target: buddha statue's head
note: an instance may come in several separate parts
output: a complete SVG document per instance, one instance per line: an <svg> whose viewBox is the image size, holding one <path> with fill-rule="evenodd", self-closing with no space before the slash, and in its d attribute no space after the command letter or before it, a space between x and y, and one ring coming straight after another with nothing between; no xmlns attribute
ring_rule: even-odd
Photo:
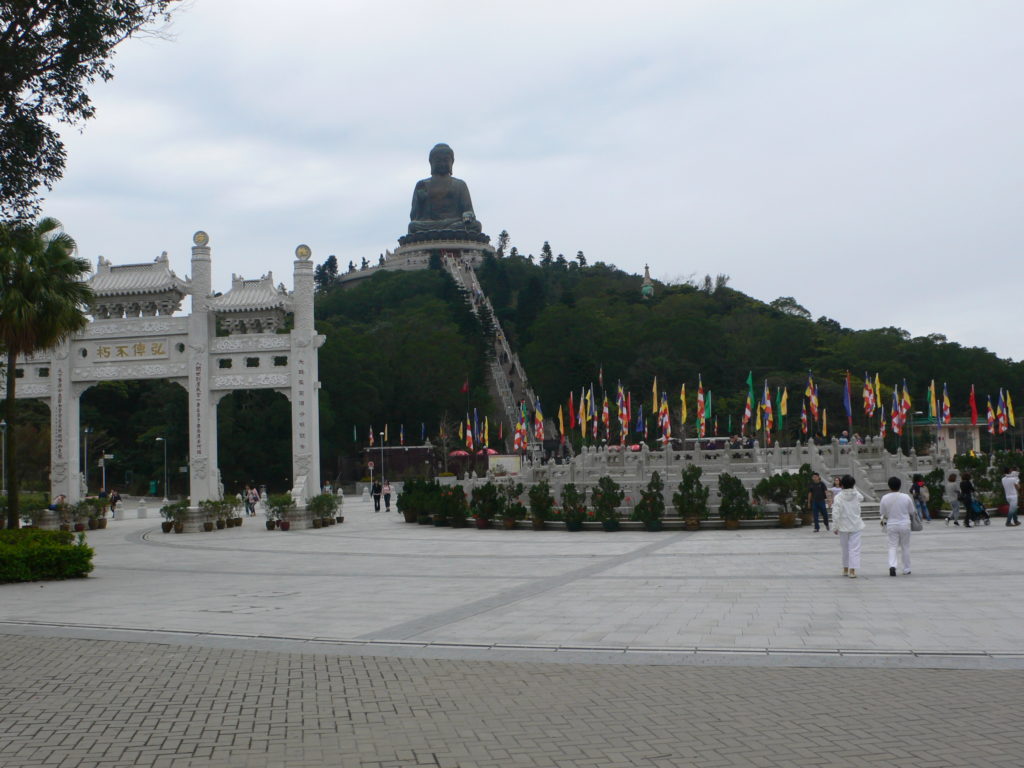
<svg viewBox="0 0 1024 768"><path fill-rule="evenodd" d="M439 143L432 148L429 154L429 160L432 175L451 175L454 161L454 153L451 147L445 143Z"/></svg>

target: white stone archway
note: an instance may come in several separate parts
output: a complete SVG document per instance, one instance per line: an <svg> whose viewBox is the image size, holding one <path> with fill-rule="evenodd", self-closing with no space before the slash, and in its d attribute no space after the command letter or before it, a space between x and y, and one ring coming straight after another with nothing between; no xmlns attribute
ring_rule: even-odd
<svg viewBox="0 0 1024 768"><path fill-rule="evenodd" d="M244 389L275 389L291 401L293 496L301 506L320 489L318 383L318 350L326 338L315 333L313 315L314 282L310 248L297 247L292 292L273 284L272 273L251 281L234 275L230 290L215 296L211 283L211 250L206 232L195 233L191 253L191 278L181 280L170 268L166 252L151 263L114 265L100 256L96 273L89 279L95 298L89 310L93 318L86 329L57 347L18 361L17 397L48 399L51 413L51 493L75 502L83 496L79 438L80 398L83 392L99 382L144 379L168 379L185 387L188 393L189 474L191 505L222 496L217 457L216 403L229 392ZM191 315L174 316L186 295L193 297ZM290 312L294 325L288 333L278 333ZM218 324L229 335L217 336Z"/></svg>

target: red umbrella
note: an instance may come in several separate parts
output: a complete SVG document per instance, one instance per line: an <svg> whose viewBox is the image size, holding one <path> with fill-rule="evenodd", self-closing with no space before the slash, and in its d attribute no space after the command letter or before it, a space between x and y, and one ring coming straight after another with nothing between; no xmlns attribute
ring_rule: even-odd
<svg viewBox="0 0 1024 768"><path fill-rule="evenodd" d="M452 456L469 456L468 452L464 450L452 450L449 455Z"/></svg>
<svg viewBox="0 0 1024 768"><path fill-rule="evenodd" d="M480 455L486 454L489 455L495 455L498 453L495 449L489 448L479 450L481 451L476 452Z"/></svg>

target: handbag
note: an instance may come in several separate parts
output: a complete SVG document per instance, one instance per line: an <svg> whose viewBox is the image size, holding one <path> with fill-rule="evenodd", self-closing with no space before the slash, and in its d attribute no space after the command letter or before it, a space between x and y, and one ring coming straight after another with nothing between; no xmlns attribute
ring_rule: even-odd
<svg viewBox="0 0 1024 768"><path fill-rule="evenodd" d="M913 513L910 516L910 528L912 532L918 532L923 530L923 522L920 513L915 509Z"/></svg>

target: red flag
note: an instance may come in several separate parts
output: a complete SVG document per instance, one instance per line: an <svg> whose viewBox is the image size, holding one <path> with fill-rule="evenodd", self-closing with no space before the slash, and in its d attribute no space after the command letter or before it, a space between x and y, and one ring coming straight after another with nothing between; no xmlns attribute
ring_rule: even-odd
<svg viewBox="0 0 1024 768"><path fill-rule="evenodd" d="M469 392L469 384L468 375L461 388L461 393L465 394Z"/></svg>
<svg viewBox="0 0 1024 768"><path fill-rule="evenodd" d="M969 402L971 417L971 421L972 425L976 426L978 422L978 413L974 385L972 384L969 398Z"/></svg>
<svg viewBox="0 0 1024 768"><path fill-rule="evenodd" d="M576 424L576 412L574 406L573 394L571 391L568 403L569 421L569 425L570 429L575 428Z"/></svg>

